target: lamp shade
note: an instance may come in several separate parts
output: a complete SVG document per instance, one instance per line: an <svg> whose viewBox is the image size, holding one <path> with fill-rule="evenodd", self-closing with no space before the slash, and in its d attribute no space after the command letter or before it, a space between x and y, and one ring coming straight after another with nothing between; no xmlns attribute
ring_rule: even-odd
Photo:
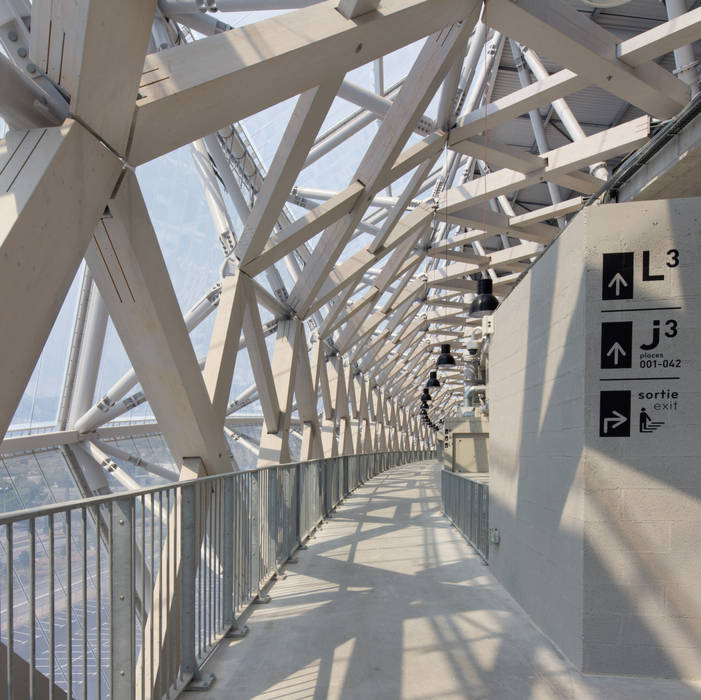
<svg viewBox="0 0 701 700"><path fill-rule="evenodd" d="M426 388L438 388L441 386L439 381L437 377L437 371L431 371L430 374L428 382L427 380Z"/></svg>
<svg viewBox="0 0 701 700"><path fill-rule="evenodd" d="M455 360L450 351L450 344L441 344L441 352L437 360L436 365L437 367L452 366L456 364Z"/></svg>
<svg viewBox="0 0 701 700"><path fill-rule="evenodd" d="M607 8L619 6L630 2L630 0L582 0L584 3L593 7L602 8Z"/></svg>
<svg viewBox="0 0 701 700"><path fill-rule="evenodd" d="M492 279L486 278L478 280L478 294L471 303L469 313L470 318L480 318L492 314L499 304L498 299L492 294L493 286Z"/></svg>
<svg viewBox="0 0 701 700"><path fill-rule="evenodd" d="M423 392L421 396L421 400L427 402L432 401L432 397L430 395L428 388L424 388Z"/></svg>

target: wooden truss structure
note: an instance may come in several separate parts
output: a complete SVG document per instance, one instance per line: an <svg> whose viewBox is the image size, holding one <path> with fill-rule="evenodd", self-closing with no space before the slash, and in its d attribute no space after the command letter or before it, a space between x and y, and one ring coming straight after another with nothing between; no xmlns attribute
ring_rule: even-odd
<svg viewBox="0 0 701 700"><path fill-rule="evenodd" d="M147 399L183 478L235 469L226 436L246 440L237 429L237 411L259 400L263 425L259 446L247 441L261 465L290 461L290 434L302 435L301 459L430 445L434 438L418 418L418 396L442 342L459 351L470 321L466 312L480 276L491 277L498 295L506 294L588 197L598 193L614 161L647 143L652 121L671 118L688 103L695 86L652 60L701 37L701 9L693 9L623 41L562 0L425 0L327 0L234 30L216 19L214 3L179 0L33 0L3 0L0 18L5 45L12 30L27 47L22 57L8 51L1 68L17 88L2 110L11 128L0 146L0 328L2 332L0 436L4 435L81 261L87 260L89 275L64 409L54 434L6 439L3 449L88 444L109 436L109 422ZM220 281L189 314L182 314L133 168L191 142L226 252ZM380 125L345 189L329 192L295 186L302 170L373 120ZM236 125L240 120L292 96L297 101L269 169L263 174ZM566 98L593 85L626 101L639 117L585 134ZM363 89L346 79L348 72L419 40L422 46L402 83L384 95ZM96 336L109 313L134 368L94 405ZM525 151L489 134L528 114L537 147ZM463 401L459 371L446 377L431 410L435 421ZM501 55L509 47L522 87L492 100ZM352 100L362 107L353 118L321 135L322 126L336 98ZM197 358L188 333L212 311L216 316L207 356ZM248 352L253 373L251 388L239 396L230 395L238 352ZM518 213L514 204L519 192L545 182L551 201ZM552 149L545 140L542 109L559 117L568 142ZM227 196L245 224L234 232L223 197ZM290 200L308 211L294 220L285 206ZM81 466L88 471L98 463L83 449ZM562 67L551 74L540 59L541 54ZM252 3L222 1L219 8L245 8ZM439 101L435 120L425 115L433 99ZM288 289L280 272L282 264L294 283ZM93 490L104 488L104 478L93 476Z"/></svg>

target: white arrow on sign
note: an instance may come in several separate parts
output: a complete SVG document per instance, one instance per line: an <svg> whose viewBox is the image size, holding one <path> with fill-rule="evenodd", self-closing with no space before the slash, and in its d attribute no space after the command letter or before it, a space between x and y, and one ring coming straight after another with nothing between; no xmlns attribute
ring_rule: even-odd
<svg viewBox="0 0 701 700"><path fill-rule="evenodd" d="M613 409L613 417L605 418L604 421L604 433L609 433L609 427L616 429L628 420L628 418L617 411Z"/></svg>
<svg viewBox="0 0 701 700"><path fill-rule="evenodd" d="M609 289L615 285L615 295L618 296L620 295L621 285L627 288L628 284L625 279L620 273L616 273L608 285Z"/></svg>
<svg viewBox="0 0 701 700"><path fill-rule="evenodd" d="M625 357L626 353L622 346L616 341L607 353L607 357L613 355L613 360L616 366L619 362L619 356L621 355Z"/></svg>

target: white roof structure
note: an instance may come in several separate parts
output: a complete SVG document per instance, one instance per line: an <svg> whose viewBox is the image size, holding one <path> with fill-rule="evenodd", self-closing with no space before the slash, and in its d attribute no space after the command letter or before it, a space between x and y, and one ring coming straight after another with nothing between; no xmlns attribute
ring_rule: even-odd
<svg viewBox="0 0 701 700"><path fill-rule="evenodd" d="M31 506L34 500L96 494L169 479L294 460L431 443L434 436L419 420L419 396L442 344L449 342L459 364L442 378L428 415L433 423L457 411L463 400L462 357L466 333L479 322L467 315L479 278L489 278L501 298L588 200L601 196L614 169L689 104L698 89L694 44L701 35L701 7L683 0L637 0L625 3L566 0L327 0L123 0L40 1L0 0L0 110L8 126L0 151L0 328L2 332L0 417L2 510ZM22 490L18 479L29 474L32 487Z"/></svg>

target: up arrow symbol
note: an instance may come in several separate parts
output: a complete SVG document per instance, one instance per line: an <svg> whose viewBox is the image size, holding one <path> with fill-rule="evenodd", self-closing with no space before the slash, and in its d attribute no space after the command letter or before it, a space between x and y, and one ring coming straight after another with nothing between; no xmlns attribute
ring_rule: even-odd
<svg viewBox="0 0 701 700"><path fill-rule="evenodd" d="M616 341L607 353L607 356L611 356L613 353L613 361L616 366L619 362L619 358L621 355L625 357L626 353L622 346Z"/></svg>
<svg viewBox="0 0 701 700"><path fill-rule="evenodd" d="M616 296L620 296L621 285L627 288L628 284L625 279L621 274L617 272L609 283L608 285L609 289L615 285L615 292Z"/></svg>

